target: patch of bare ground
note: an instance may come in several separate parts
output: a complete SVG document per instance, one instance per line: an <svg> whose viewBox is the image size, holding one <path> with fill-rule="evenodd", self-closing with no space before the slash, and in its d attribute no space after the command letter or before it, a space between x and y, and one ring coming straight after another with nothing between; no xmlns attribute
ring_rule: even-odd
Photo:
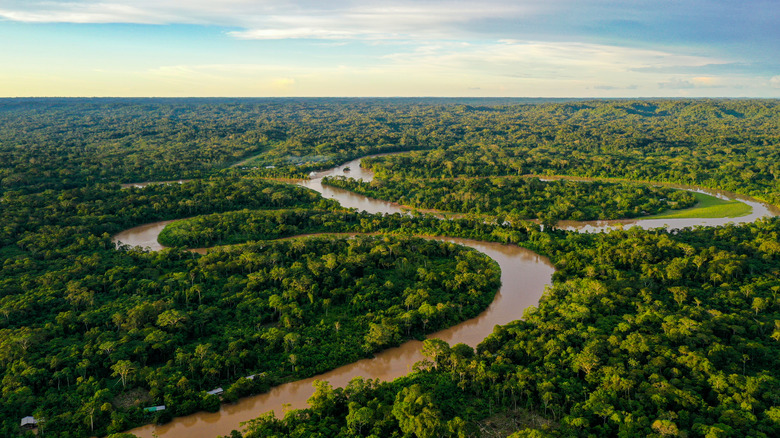
<svg viewBox="0 0 780 438"><path fill-rule="evenodd" d="M548 431L557 428L557 425L552 421L542 416L535 412L524 409L515 409L496 414L481 421L477 422L481 437L486 438L507 438L519 431L537 430L541 432ZM529 436L526 432L517 436Z"/></svg>
<svg viewBox="0 0 780 438"><path fill-rule="evenodd" d="M140 388L136 388L118 395L112 400L112 404L117 408L123 410L142 405L152 401L152 399L148 391Z"/></svg>

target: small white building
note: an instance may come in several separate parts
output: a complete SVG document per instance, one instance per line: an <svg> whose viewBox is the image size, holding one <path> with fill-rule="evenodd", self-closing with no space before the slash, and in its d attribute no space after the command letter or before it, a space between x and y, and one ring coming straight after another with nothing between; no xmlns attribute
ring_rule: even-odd
<svg viewBox="0 0 780 438"><path fill-rule="evenodd" d="M223 388L220 387L207 392L207 394L221 396L224 392Z"/></svg>
<svg viewBox="0 0 780 438"><path fill-rule="evenodd" d="M36 428L38 427L38 423L36 419L31 416L27 416L23 418L22 417L20 427L30 429Z"/></svg>
<svg viewBox="0 0 780 438"><path fill-rule="evenodd" d="M144 412L155 412L162 411L166 409L166 406L164 405L159 405L161 406L156 406L144 408Z"/></svg>

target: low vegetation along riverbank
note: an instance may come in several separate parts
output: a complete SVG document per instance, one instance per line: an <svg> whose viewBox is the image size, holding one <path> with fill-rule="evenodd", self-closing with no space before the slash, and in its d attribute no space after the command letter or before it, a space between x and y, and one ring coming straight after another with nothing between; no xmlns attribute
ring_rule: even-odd
<svg viewBox="0 0 780 438"><path fill-rule="evenodd" d="M414 208L429 209L468 214L487 214L504 217L510 220L535 219L540 218L551 223L560 220L575 220L580 221L630 218L660 213L669 209L680 209L692 206L696 200L690 192L667 188L625 183L582 182L562 180L544 181L534 178L513 177L461 179L375 179L370 182L362 182L351 178L339 177L329 177L322 180L325 184L349 190L370 197L391 201Z"/></svg>
<svg viewBox="0 0 780 438"><path fill-rule="evenodd" d="M677 211L667 211L660 214L650 216L648 219L673 218L738 218L750 214L753 209L746 204L737 200L725 200L706 194L693 192L693 195L696 200L696 204L691 207Z"/></svg>

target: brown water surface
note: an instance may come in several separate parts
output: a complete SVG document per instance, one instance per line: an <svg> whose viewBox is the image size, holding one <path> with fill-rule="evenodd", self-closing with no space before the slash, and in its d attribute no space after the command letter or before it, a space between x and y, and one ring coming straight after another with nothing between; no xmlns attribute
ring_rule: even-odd
<svg viewBox="0 0 780 438"><path fill-rule="evenodd" d="M122 231L111 238L115 244L124 244L132 246L139 246L154 251L158 251L166 248L158 242L157 239L161 231L169 224L176 220L168 220L141 225Z"/></svg>
<svg viewBox="0 0 780 438"><path fill-rule="evenodd" d="M361 158L343 164L334 168L320 172L312 172L309 180L299 181L298 185L309 188L318 192L325 198L337 200L344 208L353 208L371 213L406 213L398 204L391 202L369 198L365 196L339 188L323 185L321 180L326 176L343 176L356 179L361 179L369 183L373 178L373 171L366 169L360 167ZM371 157L380 156L389 154L371 155ZM347 167L351 170L346 171Z"/></svg>

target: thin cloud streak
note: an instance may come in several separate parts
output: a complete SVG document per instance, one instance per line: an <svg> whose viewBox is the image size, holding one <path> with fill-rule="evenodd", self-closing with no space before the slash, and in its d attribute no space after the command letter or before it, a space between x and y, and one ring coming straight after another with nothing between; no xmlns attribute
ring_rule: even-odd
<svg viewBox="0 0 780 438"><path fill-rule="evenodd" d="M273 29L277 26L289 26L304 23L316 23L322 26L321 31L330 31L351 28L371 30L375 33L391 33L414 30L417 26L465 22L494 17L517 17L522 14L541 9L537 7L520 6L512 2L491 0L475 5L471 3L455 1L367 1L356 3L349 1L334 1L326 3L301 1L284 3L252 0L204 1L140 0L131 2L113 1L17 1L7 1L5 6L0 8L0 17L13 21L40 23L121 23L144 24L202 24L223 26L242 27L248 31Z"/></svg>
<svg viewBox="0 0 780 438"><path fill-rule="evenodd" d="M729 60L710 57L684 55L657 50L645 50L606 45L571 42L554 43L550 42L505 40L496 44L443 44L422 46L413 51L395 53L384 57L397 64L424 65L430 68L449 69L463 69L490 72L494 75L515 76L521 73L525 77L548 78L552 76L576 74L580 76L590 73L595 76L608 72L630 75L643 75L638 72L650 66L669 68L693 67L720 64L729 64Z"/></svg>
<svg viewBox="0 0 780 438"><path fill-rule="evenodd" d="M91 6L87 5L74 7L66 9L44 10L22 10L0 9L0 16L9 21L15 21L29 23L72 23L79 24L112 23L161 24L168 21L163 17L135 7L117 4L101 4Z"/></svg>

